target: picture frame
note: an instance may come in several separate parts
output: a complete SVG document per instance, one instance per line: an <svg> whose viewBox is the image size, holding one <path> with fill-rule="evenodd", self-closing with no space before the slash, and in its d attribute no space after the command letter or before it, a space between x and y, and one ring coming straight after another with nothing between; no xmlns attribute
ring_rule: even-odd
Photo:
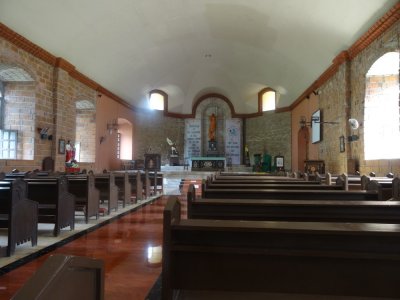
<svg viewBox="0 0 400 300"><path fill-rule="evenodd" d="M275 155L274 161L275 167L277 171L284 171L284 157L280 155L276 156Z"/></svg>
<svg viewBox="0 0 400 300"><path fill-rule="evenodd" d="M65 140L63 139L59 139L58 146L58 153L61 154L65 154Z"/></svg>
<svg viewBox="0 0 400 300"><path fill-rule="evenodd" d="M311 117L311 123L312 143L314 144L320 142L322 139L322 114L321 110L318 110L314 112Z"/></svg>
<svg viewBox="0 0 400 300"><path fill-rule="evenodd" d="M345 138L343 135L339 137L339 148L341 153L345 152Z"/></svg>

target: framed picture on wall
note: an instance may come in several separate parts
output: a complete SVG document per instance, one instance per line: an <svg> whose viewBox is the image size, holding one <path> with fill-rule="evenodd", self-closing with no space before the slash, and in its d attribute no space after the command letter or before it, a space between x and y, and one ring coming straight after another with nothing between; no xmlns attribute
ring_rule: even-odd
<svg viewBox="0 0 400 300"><path fill-rule="evenodd" d="M320 142L322 139L322 115L321 110L318 110L314 112L311 117L311 125L312 139L312 144Z"/></svg>
<svg viewBox="0 0 400 300"><path fill-rule="evenodd" d="M63 139L59 139L58 152L60 154L65 154L65 140Z"/></svg>

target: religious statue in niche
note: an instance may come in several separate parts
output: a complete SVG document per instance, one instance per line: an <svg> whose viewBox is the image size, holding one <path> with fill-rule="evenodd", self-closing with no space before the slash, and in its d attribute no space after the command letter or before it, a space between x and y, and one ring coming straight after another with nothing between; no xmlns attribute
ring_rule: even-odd
<svg viewBox="0 0 400 300"><path fill-rule="evenodd" d="M209 129L208 133L209 141L215 141L216 127L216 116L213 112L209 117Z"/></svg>
<svg viewBox="0 0 400 300"><path fill-rule="evenodd" d="M74 144L73 146L69 140L68 140L66 145L65 148L66 155L65 162L66 167L71 168L78 168L78 165L76 160L75 159L75 152L76 150Z"/></svg>

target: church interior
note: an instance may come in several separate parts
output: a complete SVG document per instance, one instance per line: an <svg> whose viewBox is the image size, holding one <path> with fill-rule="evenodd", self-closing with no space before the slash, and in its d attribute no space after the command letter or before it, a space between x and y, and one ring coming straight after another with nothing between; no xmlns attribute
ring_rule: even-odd
<svg viewBox="0 0 400 300"><path fill-rule="evenodd" d="M84 1L21 0L0 2L0 274L0 299L28 299L37 293L39 299L71 299L80 294L89 299L400 299L394 267L400 266L400 245L394 238L400 234L400 223L396 215L400 209L400 101L399 81L400 59L400 4L398 0L349 0L181 1L177 0L120 2ZM51 273L64 278L44 285L42 277ZM77 275L82 267L92 270L89 275ZM61 272L61 266L75 273ZM345 276L350 284L336 278Z"/></svg>

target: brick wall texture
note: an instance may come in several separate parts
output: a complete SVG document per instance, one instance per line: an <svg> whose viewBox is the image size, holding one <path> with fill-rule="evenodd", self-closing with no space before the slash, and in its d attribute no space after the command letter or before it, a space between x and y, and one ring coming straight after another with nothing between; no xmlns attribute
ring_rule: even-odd
<svg viewBox="0 0 400 300"><path fill-rule="evenodd" d="M105 143L100 147L99 140L100 136L108 136L104 129L105 124L98 122L99 110L88 112L77 112L75 102L81 100L88 100L94 103L98 100L98 93L93 87L87 86L73 77L68 71L51 65L19 48L5 39L0 38L0 63L11 65L24 70L33 78L34 82L26 83L9 83L7 89L9 102L7 125L10 129L23 130L18 154L21 160L0 160L1 171L8 171L14 168L25 170L40 169L44 157L51 156L55 161L55 170L60 171L64 170L65 155L58 153L58 139L70 140L73 142L80 141L87 150L84 158L89 166L101 169L105 166L118 165L115 161L111 164L107 161L116 160L105 148L112 139L108 137ZM373 63L386 52L398 50L398 34L400 30L400 22L397 22L375 41L350 61L341 64L338 71L320 87L319 106L323 113L324 121L338 122L338 126L323 125L323 139L319 145L316 157L308 159L323 159L326 163L326 170L333 173L346 172L348 159L357 159L362 174L372 171L382 174L388 171L400 173L400 160L388 160L365 161L363 151L363 130L362 125L357 133L360 137L359 141L346 144L346 152L339 153L339 136L350 134L347 123L349 117L363 120L363 107L365 95L365 74ZM183 155L184 149L184 119L168 117L159 112L141 113L137 112L121 113L121 110L130 110L116 101L118 108L112 109L119 114L108 117L107 112L102 114L102 119L113 119L122 114L133 124L133 159L142 159L145 153L162 153L162 164L168 163L169 146L166 141L167 137L176 142L178 151ZM245 119L243 123L246 136L244 143L248 145L252 161L254 154L266 152L273 156L282 154L285 158L285 166L288 170L292 169L291 153L293 148L291 127L293 122L299 122L291 118L292 112L273 113L269 112L257 117ZM48 127L53 140L42 140L36 129Z"/></svg>

